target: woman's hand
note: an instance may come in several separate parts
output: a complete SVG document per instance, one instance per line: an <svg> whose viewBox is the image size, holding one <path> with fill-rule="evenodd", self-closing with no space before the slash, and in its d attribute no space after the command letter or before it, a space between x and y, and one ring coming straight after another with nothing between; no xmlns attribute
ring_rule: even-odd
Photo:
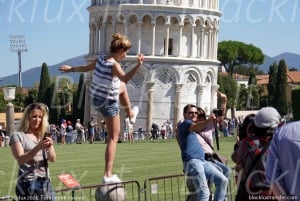
<svg viewBox="0 0 300 201"><path fill-rule="evenodd" d="M60 72L65 73L72 72L72 67L68 65L62 65L59 69Z"/></svg>
<svg viewBox="0 0 300 201"><path fill-rule="evenodd" d="M138 64L141 65L143 64L144 60L144 55L143 54L139 54L137 60L138 60Z"/></svg>
<svg viewBox="0 0 300 201"><path fill-rule="evenodd" d="M51 137L44 137L46 138L42 140L41 143L44 149L46 149L47 153L47 157L48 161L53 162L57 161L56 160L56 155L53 144L54 144L54 143Z"/></svg>
<svg viewBox="0 0 300 201"><path fill-rule="evenodd" d="M46 138L41 141L42 148L47 149L49 149L52 145L53 147L53 141L51 137L44 137Z"/></svg>

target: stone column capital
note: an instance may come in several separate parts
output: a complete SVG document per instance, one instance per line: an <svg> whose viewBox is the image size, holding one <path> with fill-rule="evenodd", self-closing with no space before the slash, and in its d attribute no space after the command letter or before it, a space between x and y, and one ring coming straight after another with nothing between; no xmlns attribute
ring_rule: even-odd
<svg viewBox="0 0 300 201"><path fill-rule="evenodd" d="M219 89L219 85L212 85L211 88L213 92L215 92Z"/></svg>
<svg viewBox="0 0 300 201"><path fill-rule="evenodd" d="M154 90L154 86L155 82L151 81L147 81L146 83L146 87L147 86L149 91L153 91Z"/></svg>

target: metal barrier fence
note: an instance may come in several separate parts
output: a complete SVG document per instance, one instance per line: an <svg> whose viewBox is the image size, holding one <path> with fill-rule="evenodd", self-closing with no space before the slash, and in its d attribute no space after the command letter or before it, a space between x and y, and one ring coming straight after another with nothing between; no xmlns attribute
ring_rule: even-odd
<svg viewBox="0 0 300 201"><path fill-rule="evenodd" d="M70 188L61 189L56 191L56 201L95 201L93 200L100 201L166 201L190 201L194 200L193 196L188 190L186 186L186 176L183 174L175 174L177 175L172 175L148 178L144 182L143 188L142 189L138 181L134 180L124 181L120 183L116 184L110 184L88 185L83 186L70 189ZM230 180L228 185L227 200L232 201L233 199L233 192L235 189L231 189L231 183L235 181ZM0 201L3 200L16 200L12 197L8 196L3 196L5 197L0 197Z"/></svg>
<svg viewBox="0 0 300 201"><path fill-rule="evenodd" d="M186 187L184 174L180 174L176 175L173 175L157 177L149 178L144 181L144 195L145 201L182 201L187 200L187 197L189 193L188 189Z"/></svg>
<svg viewBox="0 0 300 201"><path fill-rule="evenodd" d="M114 198L115 201L121 201L125 200L136 201L141 201L141 188L139 182L134 180L124 181L120 183L116 184L109 184L89 185L83 186L71 189L66 189L56 190L56 201L85 201L89 200L108 201Z"/></svg>

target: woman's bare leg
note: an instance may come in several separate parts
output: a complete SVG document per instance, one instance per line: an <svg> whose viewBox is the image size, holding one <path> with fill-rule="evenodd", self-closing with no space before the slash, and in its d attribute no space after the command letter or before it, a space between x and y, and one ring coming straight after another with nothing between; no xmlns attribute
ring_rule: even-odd
<svg viewBox="0 0 300 201"><path fill-rule="evenodd" d="M120 131L120 118L119 113L118 115L113 117L109 117L105 118L106 126L107 124L107 130L108 136L107 144L105 152L105 173L104 173L106 177L111 177L112 174L113 164L115 157L117 145L118 140Z"/></svg>
<svg viewBox="0 0 300 201"><path fill-rule="evenodd" d="M120 89L119 98L122 109L124 109L129 117L132 117L133 115L132 111L131 110L131 105L130 100L128 94L127 88L125 83L123 82L121 82Z"/></svg>

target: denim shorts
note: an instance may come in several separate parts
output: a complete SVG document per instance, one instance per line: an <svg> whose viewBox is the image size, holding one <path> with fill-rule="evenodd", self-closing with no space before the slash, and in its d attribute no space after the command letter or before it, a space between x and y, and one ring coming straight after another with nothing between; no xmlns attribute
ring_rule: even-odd
<svg viewBox="0 0 300 201"><path fill-rule="evenodd" d="M118 105L118 101L117 100L101 99L103 100L99 99L92 98L91 101L91 103L97 112L98 111L102 113L103 117L113 117L118 115L120 110Z"/></svg>

